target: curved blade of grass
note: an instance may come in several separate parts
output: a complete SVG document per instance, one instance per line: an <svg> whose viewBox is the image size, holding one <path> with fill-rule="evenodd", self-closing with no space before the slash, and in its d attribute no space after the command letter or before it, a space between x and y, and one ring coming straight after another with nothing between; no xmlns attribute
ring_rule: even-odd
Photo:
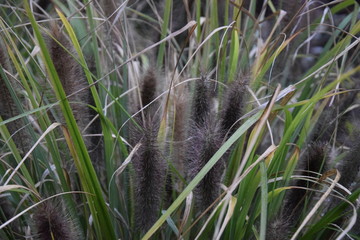
<svg viewBox="0 0 360 240"><path fill-rule="evenodd" d="M34 188L32 189L36 190L35 185L28 170L25 165L20 164L22 158L19 151L16 146L6 126L1 126L0 124L0 135L4 138L2 139L6 139L6 143L8 146L14 157L16 161L19 165L22 173L27 182L25 183L27 184L29 188ZM0 123L3 122L3 121L0 115Z"/></svg>
<svg viewBox="0 0 360 240"><path fill-rule="evenodd" d="M109 185L112 184L113 181L115 181L114 179L123 172L123 171L131 161L133 156L137 151L141 145L139 142L133 149L128 156L124 161L121 166L117 169L116 170L113 174L109 182ZM110 189L110 185L108 188Z"/></svg>
<svg viewBox="0 0 360 240"><path fill-rule="evenodd" d="M253 65L252 70L254 78L254 80L251 84L253 89L258 89L264 76L275 60L284 49L289 45L291 41L295 39L296 37L300 32L298 32L292 36L288 39L282 42L281 44L276 50L273 54L266 59L265 57L270 53L266 50L263 51L256 61L256 64Z"/></svg>
<svg viewBox="0 0 360 240"><path fill-rule="evenodd" d="M330 194L335 187L336 183L339 181L340 177L340 173L336 170L336 175L334 180L331 185L321 197L317 202L313 208L305 218L299 227L291 238L291 240L295 240L305 226L321 205Z"/></svg>
<svg viewBox="0 0 360 240"><path fill-rule="evenodd" d="M341 217L348 207L348 203L347 202L343 202L328 212L318 221L311 226L309 226L309 230L303 235L301 239L308 240L314 239L313 238L313 236L320 231L324 230L328 225L329 223L333 222L340 217ZM354 202L359 197L360 193L360 189L358 189L346 199L351 202Z"/></svg>
<svg viewBox="0 0 360 240"><path fill-rule="evenodd" d="M185 208L181 223L179 228L179 232L182 233L182 230L187 226L185 225L190 224L190 222L188 222L191 211L193 200L193 194L191 191L190 194L186 197L186 201ZM186 235L186 233L182 234L185 235ZM182 237L181 235L180 237Z"/></svg>
<svg viewBox="0 0 360 240"><path fill-rule="evenodd" d="M32 192L32 190L26 187L19 185L18 185L10 184L12 185L0 186L0 193L7 191L11 191L26 192Z"/></svg>
<svg viewBox="0 0 360 240"><path fill-rule="evenodd" d="M23 118L34 113L40 112L40 111L49 109L59 104L57 103L53 103L51 104L45 105L41 107L27 111L16 116L12 117L0 122L0 126L5 125L18 119Z"/></svg>
<svg viewBox="0 0 360 240"><path fill-rule="evenodd" d="M359 38L355 39L351 44L346 44L349 43L360 31L360 21L358 21L353 27L348 35L343 39L336 44L331 50L326 52L316 63L313 67L308 70L303 79L295 84L296 86L305 84L304 82L320 72L332 64L347 53L350 49L352 49L357 46L360 42Z"/></svg>
<svg viewBox="0 0 360 240"><path fill-rule="evenodd" d="M34 150L40 143L43 139L43 138L57 127L61 125L60 123L53 123L42 135L32 147L25 155L20 162L19 162L17 167L13 170L11 174L5 182L4 185L7 185L17 172L23 165L24 162Z"/></svg>
<svg viewBox="0 0 360 240"><path fill-rule="evenodd" d="M272 97L271 101L269 101L257 124L256 125L250 135L249 140L248 146L240 165L236 175L235 174L235 179L239 177L240 176L255 145L258 140L258 138L261 134L267 121L273 107L275 103L280 92L281 87L282 86L278 85Z"/></svg>
<svg viewBox="0 0 360 240"><path fill-rule="evenodd" d="M290 156L287 164L282 178L284 182L284 185L287 186L296 167L299 159L300 154L300 150L297 146L294 151L291 156ZM280 195L279 194L279 198L277 198L276 204L271 208L275 213L281 207L283 200L284 194ZM274 193L272 196L272 198L273 198L277 197L277 193L276 195L275 192L277 189L272 189L269 194Z"/></svg>
<svg viewBox="0 0 360 240"><path fill-rule="evenodd" d="M332 89L339 83L347 79L353 74L360 70L360 66L355 67L357 68L352 69L345 73L341 75L335 80L322 89L307 101L301 108L298 113L293 119L289 127L286 129L282 139L279 145L279 149L274 157L275 161L273 161L269 168L271 173L276 173L280 167L283 161L283 157L288 151L289 146L288 145L289 142L292 142L291 138L297 135L298 131L297 130L306 117L311 114L316 103L321 99ZM302 131L308 131L308 129L302 129ZM303 143L298 143L301 144Z"/></svg>
<svg viewBox="0 0 360 240"><path fill-rule="evenodd" d="M228 210L222 225L220 230L216 238L216 240L220 240L221 236L224 231L227 224L230 220L234 212L234 209L236 205L237 199L236 197L232 196L231 196L228 207Z"/></svg>
<svg viewBox="0 0 360 240"><path fill-rule="evenodd" d="M166 220L167 223L172 230L176 236L179 236L179 231L175 223L171 217L168 217ZM163 213L166 211L164 210L161 212Z"/></svg>

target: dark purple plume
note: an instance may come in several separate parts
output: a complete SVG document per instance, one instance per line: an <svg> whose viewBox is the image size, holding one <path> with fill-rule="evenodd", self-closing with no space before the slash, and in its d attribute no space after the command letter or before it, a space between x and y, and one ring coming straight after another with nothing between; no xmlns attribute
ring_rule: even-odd
<svg viewBox="0 0 360 240"><path fill-rule="evenodd" d="M243 113L244 115L246 97L247 95L247 91L246 87L248 83L248 78L241 76L229 85L227 90L225 93L225 97L223 105L223 110L221 114L221 126L222 130L227 137L230 137L237 129L242 122L238 120L242 117Z"/></svg>
<svg viewBox="0 0 360 240"><path fill-rule="evenodd" d="M60 204L55 204L49 201L46 201L39 205L33 215L34 232L36 239L41 240L48 240L52 239L61 240L65 240L82 239L81 234L77 230L73 222L63 214L63 210Z"/></svg>
<svg viewBox="0 0 360 240"><path fill-rule="evenodd" d="M157 102L154 102L135 117L134 120L138 124L132 123L130 127L130 143L135 144L140 143L140 146L133 158L133 164L135 172L135 214L137 227L143 231L147 231L155 222L159 214L162 196L165 185L166 167L166 163L161 153L157 140L157 136L159 129L159 123L160 119L157 110L159 106ZM140 89L142 105L145 106L149 104L155 99L157 90L157 78L154 70L148 70L144 76L142 82L141 89ZM142 109L141 105L136 107L138 110Z"/></svg>
<svg viewBox="0 0 360 240"><path fill-rule="evenodd" d="M79 128L83 135L94 134L101 134L101 127L99 117L89 126L88 125L96 115L96 112L87 105L95 105L90 91L88 82L81 66L75 58L77 55L72 44L66 36L60 31L56 25L52 25L51 32L52 37L49 37L47 43L52 60L58 75L68 99ZM89 152L91 153L91 158L95 168L99 174L102 174L105 169L105 165L102 154L102 138L97 136L90 136L92 137L85 136L84 140Z"/></svg>
<svg viewBox="0 0 360 240"><path fill-rule="evenodd" d="M218 124L210 120L209 120L200 125L194 123L190 126L188 143L187 154L187 173L189 180L193 179L206 164L221 146L223 138ZM224 160L220 159L210 171L205 176L197 186L194 191L198 207L202 210L204 210L212 204L220 194L220 186L225 166L224 165Z"/></svg>
<svg viewBox="0 0 360 240"><path fill-rule="evenodd" d="M223 140L223 134L220 127L211 111L212 108L208 81L204 78L197 81L193 95L191 116L189 121L187 149L187 162L186 160L187 175L190 180L193 179L212 157L220 147ZM220 186L224 169L224 160L220 159L214 167L210 170L196 187L194 191L198 208L203 211L213 203L220 194Z"/></svg>
<svg viewBox="0 0 360 240"><path fill-rule="evenodd" d="M1 91L0 98L0 115L3 120L7 120L8 119L19 115L20 113L11 94L10 89L16 94L19 89L19 86L15 79L9 74L5 73L7 71L11 73L12 69L7 55L6 49L0 39L0 68L2 68L2 72L6 75L7 80L0 74L0 87ZM30 148L30 138L24 127L25 123L22 119L18 119L11 122L6 125L16 145L22 154L25 154Z"/></svg>

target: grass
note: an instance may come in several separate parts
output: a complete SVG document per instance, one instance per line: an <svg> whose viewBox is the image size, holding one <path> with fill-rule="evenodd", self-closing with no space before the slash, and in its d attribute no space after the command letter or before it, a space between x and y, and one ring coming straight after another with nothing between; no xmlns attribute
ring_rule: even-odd
<svg viewBox="0 0 360 240"><path fill-rule="evenodd" d="M8 0L0 4L0 85L2 89L0 107L0 239L320 239L360 238L358 214L360 190L357 155L360 140L358 136L359 42L359 4L353 0L345 0L335 4L317 5L311 1L304 5L289 6L287 2L274 1L263 4L259 1L194 1L184 10L182 1L162 0L163 8L155 1L145 8L142 2L124 1L117 5L109 1L54 1L43 11L32 1Z"/></svg>

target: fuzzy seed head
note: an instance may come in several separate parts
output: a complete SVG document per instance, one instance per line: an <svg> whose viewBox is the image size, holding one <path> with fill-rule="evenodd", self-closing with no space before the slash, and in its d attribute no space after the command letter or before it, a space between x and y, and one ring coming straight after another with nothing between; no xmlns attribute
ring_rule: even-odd
<svg viewBox="0 0 360 240"><path fill-rule="evenodd" d="M5 120L19 115L20 113L17 107L9 89L6 83L4 78L0 75L0 87L1 91L0 98L0 115L4 121ZM7 128L12 136L15 143L21 153L25 154L30 148L30 138L25 128L23 128L25 124L23 119L17 119L7 124ZM7 56L6 49L3 45L0 38L0 67L6 75L6 71L12 72L11 66L9 60ZM18 84L13 77L7 74L7 78L9 82L10 86L16 93L19 87Z"/></svg>
<svg viewBox="0 0 360 240"><path fill-rule="evenodd" d="M211 99L207 80L203 77L201 80L196 82L195 89L192 101L191 118L190 116L188 131L186 166L187 176L190 180L194 178L212 157L220 147L223 140L224 135L220 125L211 111ZM224 160L220 159L206 175L203 179L197 186L194 191L197 204L199 209L202 211L209 207L217 198L220 194L220 186L224 169Z"/></svg>
<svg viewBox="0 0 360 240"><path fill-rule="evenodd" d="M341 177L339 181L340 184L347 188L351 188L352 184L358 182L358 175L360 171L360 158L359 160L360 152L360 137L358 136L353 143L349 151L341 163L339 167L339 170L341 174Z"/></svg>
<svg viewBox="0 0 360 240"><path fill-rule="evenodd" d="M157 134L159 130L160 119L156 111L158 108L158 103L154 102L140 113L134 118L138 126L131 123L129 131L130 143L134 145L140 142L140 146L133 158L133 163L135 174L135 215L137 228L143 231L147 231L155 222L159 214L162 196L165 185L166 173L166 164L165 160L162 156L157 140ZM156 98L157 86L157 78L154 70L150 68L143 77L140 92L143 106L150 104ZM142 110L142 106L135 106L134 109Z"/></svg>
<svg viewBox="0 0 360 240"><path fill-rule="evenodd" d="M288 240L290 235L289 227L290 229L290 227L288 222L283 218L276 218L269 223L267 228L266 239L269 240Z"/></svg>
<svg viewBox="0 0 360 240"><path fill-rule="evenodd" d="M221 126L222 130L228 137L232 135L240 125L241 123L239 120L244 113L245 104L246 98L246 94L247 92L246 87L248 83L248 78L240 76L240 78L229 85L228 89L225 94L224 109L221 115Z"/></svg>
<svg viewBox="0 0 360 240"><path fill-rule="evenodd" d="M75 51L71 43L63 33L54 25L51 30L52 38L49 38L48 42L49 52L57 73L67 96L73 94L75 94L67 98L71 104L72 111L80 129L80 130L84 130L90 119L90 113L89 108L85 105L91 103L91 96L88 88L88 84L83 71L79 64L73 56L76 56Z"/></svg>
<svg viewBox="0 0 360 240"><path fill-rule="evenodd" d="M157 90L157 77L154 69L150 68L151 69L148 69L143 77L141 91L141 98L143 106L145 106L149 104L156 98Z"/></svg>
<svg viewBox="0 0 360 240"><path fill-rule="evenodd" d="M141 146L133 158L133 164L135 172L135 207L136 223L138 228L144 231L146 231L154 224L157 219L160 209L161 198L163 191L165 182L166 170L166 165L157 144L157 135L155 131L151 131L149 128L144 133L140 141Z"/></svg>
<svg viewBox="0 0 360 240"><path fill-rule="evenodd" d="M190 180L194 178L206 164L217 151L220 147L223 139L219 124L214 122L209 119L202 126L196 125L194 122L189 132L188 148L187 155L187 175ZM224 160L221 158L205 176L201 182L197 186L194 191L197 204L200 210L204 210L212 204L220 194L220 186L225 166L224 165Z"/></svg>
<svg viewBox="0 0 360 240"><path fill-rule="evenodd" d="M211 109L211 96L209 92L209 83L206 77L202 76L201 80L196 81L194 93L192 102L191 119L195 122L200 124L201 123L205 122L205 121L210 113Z"/></svg>
<svg viewBox="0 0 360 240"><path fill-rule="evenodd" d="M100 120L98 117L89 127L88 125L96 115L96 112L87 105L94 105L94 102L90 92L89 85L85 76L83 69L74 57L77 56L74 48L68 38L60 31L56 25L53 25L51 29L51 34L53 38L49 37L47 43L50 55L56 70L65 92L68 97L73 114L80 130L84 135L91 134L101 134L101 129ZM85 144L91 154L91 158L95 168L99 174L103 174L105 168L102 153L102 141L101 137L94 136L90 137L84 137Z"/></svg>
<svg viewBox="0 0 360 240"><path fill-rule="evenodd" d="M73 223L62 213L62 208L54 204L49 201L46 201L37 207L36 211L34 213L33 218L33 222L35 230L36 239L41 240L49 240L53 239L60 240L66 240L81 239L80 234L76 230Z"/></svg>

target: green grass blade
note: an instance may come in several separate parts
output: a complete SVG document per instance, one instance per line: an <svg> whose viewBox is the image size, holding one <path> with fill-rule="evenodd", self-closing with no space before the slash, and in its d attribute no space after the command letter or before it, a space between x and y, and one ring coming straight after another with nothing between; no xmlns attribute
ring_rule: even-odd
<svg viewBox="0 0 360 240"><path fill-rule="evenodd" d="M261 162L260 164L261 180L261 211L260 230L260 240L265 240L266 238L266 229L267 219L267 215L268 207L267 209L268 201L268 194L267 179L267 175L266 166L264 162Z"/></svg>

